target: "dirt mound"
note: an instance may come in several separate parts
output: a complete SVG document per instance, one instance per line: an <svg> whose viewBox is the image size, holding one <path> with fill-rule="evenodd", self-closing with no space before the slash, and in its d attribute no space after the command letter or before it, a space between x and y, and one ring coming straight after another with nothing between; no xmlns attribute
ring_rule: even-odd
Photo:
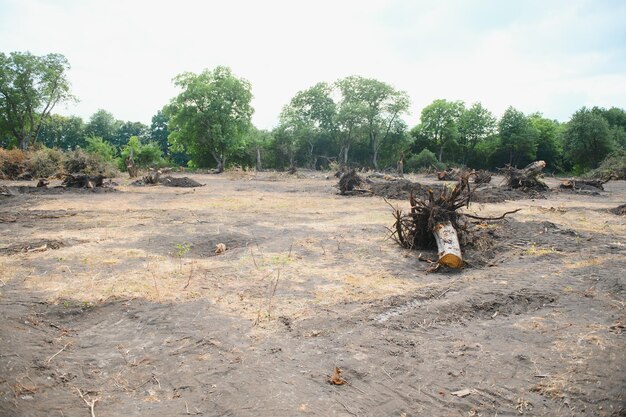
<svg viewBox="0 0 626 417"><path fill-rule="evenodd" d="M200 187L205 185L187 177L177 177L167 176L160 179L159 181L162 185L172 187L190 187L188 188L196 187Z"/></svg>
<svg viewBox="0 0 626 417"><path fill-rule="evenodd" d="M626 203L615 208L608 210L612 213L617 215L626 216Z"/></svg>

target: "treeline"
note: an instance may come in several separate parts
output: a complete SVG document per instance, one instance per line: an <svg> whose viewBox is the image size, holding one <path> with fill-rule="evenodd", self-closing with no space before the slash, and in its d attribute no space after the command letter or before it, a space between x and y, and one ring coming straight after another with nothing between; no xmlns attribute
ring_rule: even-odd
<svg viewBox="0 0 626 417"><path fill-rule="evenodd" d="M61 55L55 54L39 57L26 53L12 53L8 55L0 54L0 146L6 149L36 149L40 147L92 154L121 169L125 169L124 159L130 154L140 166L183 165L193 167L211 167L221 171L228 166L254 167L258 169L286 169L291 167L324 168L334 163L347 166L365 166L377 169L393 167L402 159L406 171L449 165L459 165L492 170L507 164L521 166L538 159L546 160L549 171L582 173L595 168L611 153L626 150L626 112L619 108L580 108L566 124L543 117L541 113L526 114L510 106L499 120L480 103L467 104L460 101L436 100L425 108L411 126L408 111L411 103L407 93L378 80L354 76L344 78L332 83L321 82L299 92L283 107L277 127L270 131L255 128L252 123L252 87L249 82L234 75L228 67L219 67L199 73L183 73L173 80L181 92L153 116L149 126L139 122L117 120L112 113L100 109L85 122L80 117L51 114L57 103L73 99L65 76L70 64Z"/></svg>

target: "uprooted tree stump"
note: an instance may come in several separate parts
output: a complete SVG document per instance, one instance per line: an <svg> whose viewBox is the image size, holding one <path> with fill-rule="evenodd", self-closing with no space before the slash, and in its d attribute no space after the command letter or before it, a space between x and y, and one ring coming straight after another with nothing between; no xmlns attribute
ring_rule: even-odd
<svg viewBox="0 0 626 417"><path fill-rule="evenodd" d="M445 169L445 170L437 172L437 177L439 181L456 181L460 179L460 178L463 174L462 170L459 168L455 168L449 167Z"/></svg>
<svg viewBox="0 0 626 417"><path fill-rule="evenodd" d="M160 179L161 171L159 170L150 169L146 176L143 177L143 183L148 185L154 185L158 184Z"/></svg>
<svg viewBox="0 0 626 417"><path fill-rule="evenodd" d="M95 175L95 176L83 174L68 174L65 178L61 184L66 187L77 188L89 188L102 187L105 177L102 175Z"/></svg>
<svg viewBox="0 0 626 417"><path fill-rule="evenodd" d="M604 191L603 184L609 181L595 180L565 180L561 182L559 189L573 190L596 191L600 190Z"/></svg>
<svg viewBox="0 0 626 417"><path fill-rule="evenodd" d="M507 185L513 189L544 191L550 188L541 179L542 171L546 166L545 161L535 161L522 169L518 169L509 165L499 169L500 172L505 176Z"/></svg>
<svg viewBox="0 0 626 417"><path fill-rule="evenodd" d="M358 175L355 169L352 169L342 174L339 180L338 186L341 195L349 195L357 193L368 192L366 190L359 188L365 181L362 177Z"/></svg>
<svg viewBox="0 0 626 417"><path fill-rule="evenodd" d="M484 170L474 171L472 178L473 176L473 182L477 185L482 184L486 184L490 183L492 179L492 174L488 171Z"/></svg>
<svg viewBox="0 0 626 417"><path fill-rule="evenodd" d="M432 190L428 190L428 200L417 199L412 193L409 198L410 206L410 213L404 214L400 208L393 208L395 222L390 232L390 237L403 247L409 249L430 249L436 246L438 251L438 259L436 267L443 266L455 269L463 267L463 261L459 235L464 229L460 221L462 216L483 220L499 220L512 213L520 210L515 210L495 218L486 218L457 212L460 208L469 206L472 196L472 191L468 182L469 175L463 175L453 188L444 187L437 197Z"/></svg>

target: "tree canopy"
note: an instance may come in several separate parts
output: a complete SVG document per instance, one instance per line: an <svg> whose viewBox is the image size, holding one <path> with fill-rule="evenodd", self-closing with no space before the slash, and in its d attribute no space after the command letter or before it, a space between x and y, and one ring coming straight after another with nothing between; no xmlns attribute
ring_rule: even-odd
<svg viewBox="0 0 626 417"><path fill-rule="evenodd" d="M35 143L45 120L58 103L72 98L67 73L70 67L66 58L60 54L50 54L42 56L36 56L26 52L12 52L8 56L0 52L0 129L13 138L21 149L25 150Z"/></svg>
<svg viewBox="0 0 626 417"><path fill-rule="evenodd" d="M219 173L224 170L227 157L242 149L244 144L242 138L250 127L253 109L250 103L252 98L251 87L248 81L235 77L229 68L221 66L211 71L205 70L199 74L188 72L178 75L174 80L174 84L183 90L180 94L172 99L167 109L170 133L169 140L176 148L186 149L195 164L199 166L207 166L211 158L216 162Z"/></svg>

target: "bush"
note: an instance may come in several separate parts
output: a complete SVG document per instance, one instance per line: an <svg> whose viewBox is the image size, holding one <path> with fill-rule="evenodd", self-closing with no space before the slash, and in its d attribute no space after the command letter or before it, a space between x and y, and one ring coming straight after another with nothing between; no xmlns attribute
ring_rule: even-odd
<svg viewBox="0 0 626 417"><path fill-rule="evenodd" d="M5 179L15 179L25 171L27 167L27 154L23 151L18 149L8 150L0 148L0 178Z"/></svg>
<svg viewBox="0 0 626 417"><path fill-rule="evenodd" d="M136 166L141 168L166 166L166 163L162 156L162 151L159 145L153 141L142 145L137 136L132 136L129 140L128 144L122 149L121 156L117 166L123 171L126 171L126 158L132 153L134 162Z"/></svg>
<svg viewBox="0 0 626 417"><path fill-rule="evenodd" d="M89 153L79 149L77 149L68 154L64 164L66 172L71 174L82 173L82 174L95 175L100 174L106 177L113 177L117 175L117 171L111 161L105 161L100 153Z"/></svg>
<svg viewBox="0 0 626 417"><path fill-rule="evenodd" d="M428 168L432 166L439 170L445 169L445 165L439 162L436 155L432 152L427 149L423 149L419 154L411 156L405 163L405 170L408 172L416 172L422 169Z"/></svg>
<svg viewBox="0 0 626 417"><path fill-rule="evenodd" d="M57 149L51 149L45 147L29 154L28 161L28 170L34 178L44 178L63 174L64 170L65 154L61 151Z"/></svg>
<svg viewBox="0 0 626 417"><path fill-rule="evenodd" d="M113 162L117 153L116 149L113 145L99 137L91 137L87 139L87 145L86 149L88 153L93 154L99 155L102 160L106 162Z"/></svg>

